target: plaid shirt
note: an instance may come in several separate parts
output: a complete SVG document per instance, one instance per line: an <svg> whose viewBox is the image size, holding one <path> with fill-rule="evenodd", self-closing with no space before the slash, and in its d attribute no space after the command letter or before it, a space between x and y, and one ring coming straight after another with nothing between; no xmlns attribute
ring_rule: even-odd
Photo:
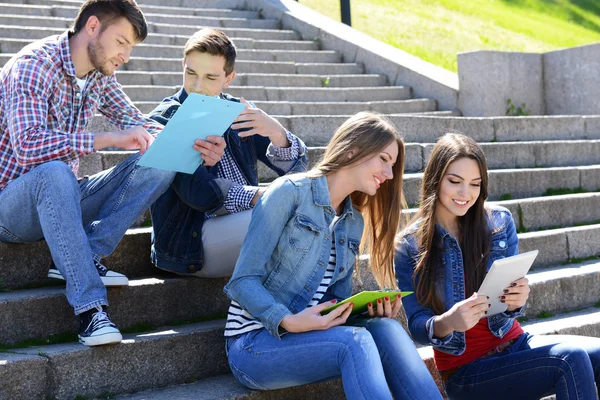
<svg viewBox="0 0 600 400"><path fill-rule="evenodd" d="M227 193L227 196L224 202L225 209L230 213L240 212L252 208L251 202L258 188L253 186L249 186L247 181L238 167L230 151L226 146L224 155L217 165L217 177L228 179L234 183ZM296 160L299 156L299 147L298 138L286 130L286 137L291 146L282 148L276 146L271 143L266 152L281 160ZM209 219L215 217L215 214L208 215L204 218Z"/></svg>
<svg viewBox="0 0 600 400"><path fill-rule="evenodd" d="M88 74L85 89L81 90L77 84L75 70L69 48L68 31L58 36L54 36L32 43L23 49L0 70L0 190L4 189L8 183L43 163L54 160L66 162L76 175L79 165L79 158L94 151L94 134L86 130L96 111L104 114L117 129L122 130L143 125L150 134L158 134L163 126L144 117L127 96L114 76L105 76L95 70Z"/></svg>

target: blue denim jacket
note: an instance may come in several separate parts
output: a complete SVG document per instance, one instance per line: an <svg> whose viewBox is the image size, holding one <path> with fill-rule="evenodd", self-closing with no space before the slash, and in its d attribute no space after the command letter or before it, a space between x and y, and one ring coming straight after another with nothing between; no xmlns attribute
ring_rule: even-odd
<svg viewBox="0 0 600 400"><path fill-rule="evenodd" d="M305 309L319 286L327 268L332 241L329 226L335 215L329 196L326 177L310 178L301 173L277 179L262 196L253 211L252 220L232 277L224 289L229 298L237 302L247 311L260 320L267 330L279 338L279 325L285 316L297 313ZM344 210L334 228L334 235L336 242L336 267L330 285L321 302L350 297L352 290L352 276L364 225L362 215L354 209L349 196L344 203Z"/></svg>
<svg viewBox="0 0 600 400"><path fill-rule="evenodd" d="M217 166L207 167L202 165L192 174L178 173L169 189L160 197L150 209L153 223L153 230L151 255L153 263L159 268L179 273L195 273L202 268L203 262L202 229L206 213L221 215L228 213L223 204L233 183L226 179L217 178ZM254 135L248 138L241 138L237 135L243 130L235 130L230 128L223 134L226 144L242 174L251 186L258 186L257 160L261 161L279 175L291 172L305 171L307 167L306 146L299 139L299 156L297 160L283 161L273 158L267 152L270 142L269 138L258 135ZM160 105L150 113L149 117L165 126L188 96L183 87L178 93L164 99ZM239 103L237 98L222 93L221 98Z"/></svg>
<svg viewBox="0 0 600 400"><path fill-rule="evenodd" d="M436 279L436 288L438 295L448 310L455 304L463 300L473 293L465 293L465 284L462 255L460 247L456 239L436 223L436 238L442 237L444 247L443 262ZM414 340L422 344L434 346L437 350L451 354L458 355L462 354L466 347L464 332L454 332L441 339L433 337L433 320L435 315L433 311L419 304L415 294L401 299L407 316L409 329ZM487 204L488 216L488 225L491 232L491 246L487 269L489 270L494 260L518 254L518 240L514 223L511 213L505 208L500 206ZM396 246L395 259L395 268L398 287L404 291L414 291L415 285L412 278L413 272L419 257L419 251L415 235L419 221L407 228L406 234ZM524 307L520 309L488 317L489 328L492 334L500 339L511 329L515 318L523 315Z"/></svg>

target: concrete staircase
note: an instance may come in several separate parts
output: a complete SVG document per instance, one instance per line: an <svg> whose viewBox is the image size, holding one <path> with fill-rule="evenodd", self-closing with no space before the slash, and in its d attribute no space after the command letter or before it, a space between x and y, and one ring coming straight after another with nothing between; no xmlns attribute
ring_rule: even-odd
<svg viewBox="0 0 600 400"><path fill-rule="evenodd" d="M186 38L201 26L220 27L233 38L239 50L236 79L229 92L253 101L306 141L313 164L336 128L351 114L366 109L388 114L407 139L405 190L410 205L417 203L422 170L436 138L448 131L460 131L478 140L485 147L490 171L490 199L510 209L518 226L521 252L539 248L540 255L530 276L532 291L524 324L529 331L542 334L567 333L600 336L600 219L600 116L493 118L463 118L437 108L435 99L413 99L410 87L390 86L385 76L364 73L362 64L346 63L338 52L321 49L319 43L282 28L279 20L261 19L260 12L246 10L246 0L175 0L167 3L156 0L140 1L151 27L148 39L134 50L132 59L117 76L131 99L146 113L164 97L173 94L181 83L180 59ZM22 245L0 244L0 392L0 399L69 399L114 398L131 399L344 399L339 381L269 392L251 391L240 386L229 373L222 334L228 302L222 291L226 279L187 279L161 273L151 265L149 257L150 228L131 228L113 255L104 261L108 267L131 277L130 287L108 289L112 317L126 335L122 345L91 349L75 343L77 324L65 299L63 286L45 278L50 258L45 242ZM64 31L75 16L81 1L63 0L0 0L0 65L33 40ZM128 152L99 152L82 159L81 176L112 167L127 156ZM372 276L366 272L355 289L376 288ZM430 347L418 349L434 374ZM98 115L91 129L110 129L106 121ZM275 176L261 168L261 182L268 183Z"/></svg>

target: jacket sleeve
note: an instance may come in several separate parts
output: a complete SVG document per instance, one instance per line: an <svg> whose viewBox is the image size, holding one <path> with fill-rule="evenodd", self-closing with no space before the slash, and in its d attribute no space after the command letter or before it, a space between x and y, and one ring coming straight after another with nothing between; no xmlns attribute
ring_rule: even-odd
<svg viewBox="0 0 600 400"><path fill-rule="evenodd" d="M273 145L268 138L257 135L252 136L254 137L257 154L257 158L280 176L290 173L306 172L308 166L307 149L303 141L287 130L286 135L291 145L290 148L279 148Z"/></svg>
<svg viewBox="0 0 600 400"><path fill-rule="evenodd" d="M267 265L278 243L286 225L292 216L297 204L297 194L294 184L287 179L282 178L275 181L263 195L253 210L252 218L232 277L224 289L229 298L239 303L242 308L261 321L267 330L276 337L280 337L279 326L284 317L292 313L285 305L278 302L270 292L265 288L264 283L267 278Z"/></svg>
<svg viewBox="0 0 600 400"><path fill-rule="evenodd" d="M441 339L433 337L433 323L436 316L432 310L418 303L413 275L418 260L409 250L411 247L411 238L405 236L400 240L396 246L394 263L398 288L402 291L411 291L415 293L402 298L402 303L407 317L409 330L413 339L419 343L424 345L441 346L447 346L451 341L454 335L454 332Z"/></svg>

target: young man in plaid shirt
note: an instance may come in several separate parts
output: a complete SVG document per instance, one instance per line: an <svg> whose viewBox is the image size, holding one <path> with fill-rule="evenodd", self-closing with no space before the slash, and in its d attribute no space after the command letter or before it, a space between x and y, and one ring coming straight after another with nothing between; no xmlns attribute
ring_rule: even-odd
<svg viewBox="0 0 600 400"><path fill-rule="evenodd" d="M231 275L248 228L252 209L265 189L258 186L257 160L259 160L280 176L287 173L305 171L307 166L306 148L303 142L266 113L245 101L223 93L235 77L234 66L237 51L230 39L220 30L204 28L190 37L184 48L183 71L183 88L177 93L167 98L150 114L150 118L166 125L191 92L214 96L230 101L246 103L247 107L223 135L227 145L223 159L214 166L201 166L192 174L177 174L172 185L151 208L154 232L152 250L152 260L158 268L180 274L201 277L223 277Z"/></svg>
<svg viewBox="0 0 600 400"><path fill-rule="evenodd" d="M126 276L106 269L100 262L101 258L111 254L133 221L170 186L175 173L136 166L140 153L132 156L112 169L78 181L76 177L80 157L108 146L145 151L163 127L145 118L124 93L114 76L115 70L129 59L132 48L147 37L147 27L143 14L133 0L88 0L82 6L71 30L58 36L43 39L25 47L3 67L0 73L0 215L0 242L23 243L45 239L52 255L53 263L48 276L66 280L66 297L80 319L79 341L89 346L121 342L121 334L106 312L107 298L105 285L128 285ZM212 137L214 143L200 142L195 147L209 163L216 163L223 152L224 140ZM101 113L119 130L114 132L88 132L87 128L97 110Z"/></svg>

